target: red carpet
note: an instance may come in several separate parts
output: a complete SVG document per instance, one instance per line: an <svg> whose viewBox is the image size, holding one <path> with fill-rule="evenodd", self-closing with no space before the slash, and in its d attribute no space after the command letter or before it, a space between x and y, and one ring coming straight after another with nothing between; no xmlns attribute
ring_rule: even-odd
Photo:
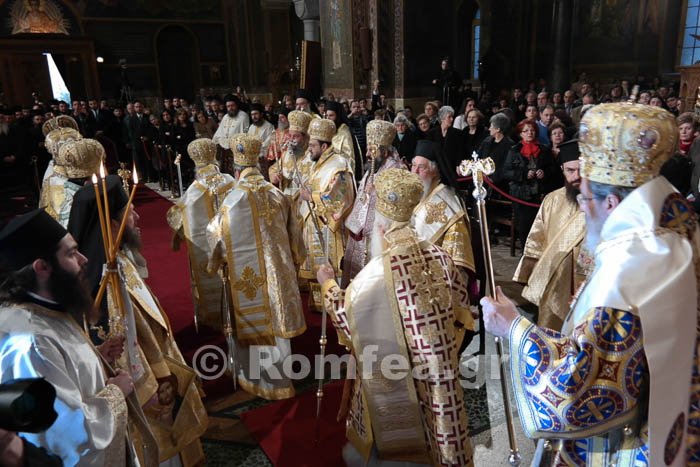
<svg viewBox="0 0 700 467"><path fill-rule="evenodd" d="M303 466L308 467L343 466L342 449L346 442L344 422L335 422L344 382L338 381L325 386L319 433L319 442L317 447L313 445L316 405L316 390L308 391L292 399L275 402L251 411L241 414L242 421L276 467L292 467Z"/></svg>

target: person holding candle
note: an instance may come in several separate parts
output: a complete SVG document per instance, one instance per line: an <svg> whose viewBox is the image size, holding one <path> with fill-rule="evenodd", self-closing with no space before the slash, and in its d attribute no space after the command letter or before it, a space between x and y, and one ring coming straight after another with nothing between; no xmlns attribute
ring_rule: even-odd
<svg viewBox="0 0 700 467"><path fill-rule="evenodd" d="M127 406L125 399L135 388L128 372L120 371L111 379L105 372L98 352L80 329L92 302L85 276L87 259L79 252L77 242L64 228L43 210L35 210L10 222L0 233L0 384L16 378L43 377L56 388L55 408L58 418L48 430L39 434L22 433L21 438L59 456L65 465L103 465L118 466L133 465L133 459L127 461Z"/></svg>
<svg viewBox="0 0 700 467"><path fill-rule="evenodd" d="M206 227L228 194L235 187L235 181L231 175L220 172L216 160L216 143L206 138L200 138L190 143L187 150L196 167L196 178L177 203L168 210L167 219L173 233L172 245L173 251L179 250L181 241L185 241L187 246L191 278L192 295L195 307L195 323L197 327L203 323L215 328L220 325L222 282L220 278L201 273L206 268L210 251L206 236Z"/></svg>
<svg viewBox="0 0 700 467"><path fill-rule="evenodd" d="M118 175L110 175L94 185L81 188L75 195L68 229L81 243L80 251L89 259L88 278L93 291L98 289L102 280L108 280L104 298L99 304L99 312L88 324L91 337L96 344L121 338L126 340L126 350L121 357L113 363L115 367L128 369L134 381L135 392L159 447L160 463L179 456L184 466L202 463L204 458L199 437L207 428L208 420L195 379L195 373L186 363L174 339L167 316L143 280L148 274L146 261L141 254L142 243L138 226L139 216L131 204L134 191L128 196ZM178 396L185 400L172 427L164 428L155 418L160 411L158 405L158 393L160 385L170 381L171 375L176 375L182 384L178 384ZM110 271L118 280L110 282ZM104 241L112 245L105 249ZM103 274L104 263L108 266ZM105 227L103 233L101 217Z"/></svg>

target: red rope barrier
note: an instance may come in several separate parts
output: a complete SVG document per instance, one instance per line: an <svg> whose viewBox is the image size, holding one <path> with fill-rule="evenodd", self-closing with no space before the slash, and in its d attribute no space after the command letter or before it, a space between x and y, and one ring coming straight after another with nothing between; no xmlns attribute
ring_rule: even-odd
<svg viewBox="0 0 700 467"><path fill-rule="evenodd" d="M504 192L495 185L488 177L484 177L484 180L496 191L503 196L510 200L526 206L534 207L539 208L540 204L531 203L516 198ZM457 179L458 182L469 181L473 179L473 177L466 177Z"/></svg>

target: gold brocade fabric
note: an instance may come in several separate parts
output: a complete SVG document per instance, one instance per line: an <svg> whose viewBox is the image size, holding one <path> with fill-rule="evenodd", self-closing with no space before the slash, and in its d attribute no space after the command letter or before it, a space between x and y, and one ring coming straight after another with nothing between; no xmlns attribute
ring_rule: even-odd
<svg viewBox="0 0 700 467"><path fill-rule="evenodd" d="M474 257L471 242L471 233L467 216L457 195L452 189L436 181L425 199L415 207L411 220L419 235L444 249L451 257L456 265L474 272L475 268Z"/></svg>
<svg viewBox="0 0 700 467"><path fill-rule="evenodd" d="M585 214L579 210L578 203L569 201L566 196L566 188L562 187L546 196L538 212L527 239L522 257L513 277L514 281L527 284L522 293L523 297L539 307L538 325L559 331L569 311L569 303L577 288L586 278L586 269L579 264L582 243L585 236Z"/></svg>
<svg viewBox="0 0 700 467"><path fill-rule="evenodd" d="M289 198L262 177L258 169L249 168L242 173L235 188L224 201L219 212L208 228L208 238L212 253L210 272L227 261L232 294L237 294L241 304L236 310L236 325L251 329L237 329L239 338L249 333L269 338L273 336L285 338L294 337L304 332L306 328L299 292L296 282L296 265L304 261L306 253L297 219L292 213Z"/></svg>
<svg viewBox="0 0 700 467"><path fill-rule="evenodd" d="M222 292L223 284L219 276L212 276L207 273L207 267L210 251L206 236L206 228L218 209L229 192L233 189L235 182L231 175L221 173L216 165L208 165L197 169L197 178L184 194L178 203L169 209L167 221L173 232L172 248L177 251L183 239L187 247L190 272L192 296L199 322L215 329L221 327Z"/></svg>
<svg viewBox="0 0 700 467"><path fill-rule="evenodd" d="M410 430L413 406L403 392L394 392L408 382L404 379L392 381L373 371L370 377L365 377L366 368L357 368L356 378L361 381L354 384L347 421L347 436L360 453L367 457L374 443L382 459L419 462L429 462L433 465L473 465L472 455L461 388L457 376L458 355L454 320L459 311L468 307L468 294L461 274L444 250L426 241L419 242L413 229L403 224L402 228L391 230L387 234L390 244L383 256L371 260L343 291L333 279L323 285L324 304L339 335L339 341L352 345L355 354L360 355L367 346L380 341L379 358L388 343L398 342L399 348L404 348L414 369L420 367L421 378L413 378L407 391L414 394L423 429L422 444L401 445L399 433ZM375 325L381 321L377 313L388 313L391 323L385 326ZM428 458L421 457L421 448Z"/></svg>
<svg viewBox="0 0 700 467"><path fill-rule="evenodd" d="M167 316L148 287L138 274L135 267L125 255L119 254L119 262L126 279L125 283L133 308L139 346L146 375L153 375L157 384L156 388L149 385L142 387L137 380L135 386L145 414L158 443L161 463L178 454L195 453L194 457L181 455L184 466L199 465L205 460L199 438L207 429L209 420L201 399L203 395L196 384L194 372L186 363L174 339ZM110 313L120 313L110 305Z"/></svg>
<svg viewBox="0 0 700 467"><path fill-rule="evenodd" d="M320 265L326 262L324 251L328 251L328 261L339 275L344 251L346 233L343 223L352 206L354 199L353 174L347 161L341 154L335 153L334 148L329 148L316 163L310 175L309 184L312 194L311 208L314 212L312 216L305 201L301 201L300 212L305 246L308 253L307 260L301 265L299 276L312 282L311 287L314 305L320 308L321 299L319 287L315 283L316 273ZM319 223L320 233L316 229L315 220Z"/></svg>
<svg viewBox="0 0 700 467"><path fill-rule="evenodd" d="M81 187L69 181L65 176L54 170L52 174L43 182L40 198L39 208L45 208L46 212L62 225L67 228L74 195Z"/></svg>

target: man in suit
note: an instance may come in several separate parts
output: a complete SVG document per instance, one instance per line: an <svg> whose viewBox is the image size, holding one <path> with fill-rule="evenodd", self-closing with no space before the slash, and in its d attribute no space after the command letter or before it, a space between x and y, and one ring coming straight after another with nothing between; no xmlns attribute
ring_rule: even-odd
<svg viewBox="0 0 700 467"><path fill-rule="evenodd" d="M150 156L145 152L144 143L147 136L149 123L146 115L143 113L144 109L141 102L135 101L133 105L134 112L127 115L124 120L125 131L127 148L131 151L134 163L139 174L139 178L143 180L153 181L157 181L157 174L150 161Z"/></svg>

